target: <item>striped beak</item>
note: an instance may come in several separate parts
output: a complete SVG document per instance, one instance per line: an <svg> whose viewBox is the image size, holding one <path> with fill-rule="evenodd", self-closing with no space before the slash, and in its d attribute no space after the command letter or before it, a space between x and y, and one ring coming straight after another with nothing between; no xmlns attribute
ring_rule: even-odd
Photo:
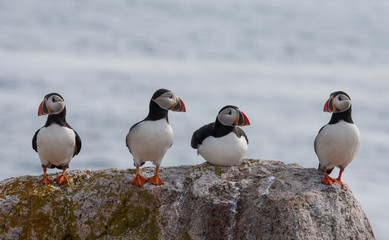
<svg viewBox="0 0 389 240"><path fill-rule="evenodd" d="M239 117L237 123L238 126L243 126L250 125L250 122L248 118L243 112L239 110Z"/></svg>
<svg viewBox="0 0 389 240"><path fill-rule="evenodd" d="M331 112L333 111L332 102L332 98L333 100L332 95L325 103L323 110L325 112Z"/></svg>
<svg viewBox="0 0 389 240"><path fill-rule="evenodd" d="M170 110L178 112L186 112L186 108L184 103L178 96L176 101L177 102L175 102Z"/></svg>
<svg viewBox="0 0 389 240"><path fill-rule="evenodd" d="M42 101L39 106L38 111L38 116L40 116L45 115L49 113L49 111L46 105L46 99Z"/></svg>

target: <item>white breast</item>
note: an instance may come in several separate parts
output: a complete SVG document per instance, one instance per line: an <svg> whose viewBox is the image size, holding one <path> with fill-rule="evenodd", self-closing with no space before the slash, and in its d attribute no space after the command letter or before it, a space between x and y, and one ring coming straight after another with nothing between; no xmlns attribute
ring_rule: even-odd
<svg viewBox="0 0 389 240"><path fill-rule="evenodd" d="M202 143L202 144L198 146L198 153L207 161L212 164L225 166L229 166L233 165L238 164L245 154L247 150L248 146L246 141L244 137L242 136L239 138L232 132L222 137L216 138L211 136L206 138Z"/></svg>
<svg viewBox="0 0 389 240"><path fill-rule="evenodd" d="M360 136L359 131L355 124L351 124L343 121L338 122L340 123L326 125L319 133L316 138L316 150L320 163L325 166L331 167L335 166L344 169L353 159L357 152L359 148L360 142Z"/></svg>
<svg viewBox="0 0 389 240"><path fill-rule="evenodd" d="M42 165L51 166L49 165L63 166L67 166L71 160L74 154L75 148L75 134L73 130L69 128L61 126L57 124L53 124L48 127L41 128L37 136L37 146L38 154L40 158Z"/></svg>
<svg viewBox="0 0 389 240"><path fill-rule="evenodd" d="M171 127L165 119L154 121L145 121L141 122L131 129L127 136L126 141L130 149L133 156L135 165L139 164L146 161L152 161L156 165L160 165L164 155L173 143L174 138L173 131Z"/></svg>

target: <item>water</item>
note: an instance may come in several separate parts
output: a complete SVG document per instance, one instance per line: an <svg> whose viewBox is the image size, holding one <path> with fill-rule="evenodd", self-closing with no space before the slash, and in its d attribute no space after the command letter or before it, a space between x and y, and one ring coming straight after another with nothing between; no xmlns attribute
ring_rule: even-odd
<svg viewBox="0 0 389 240"><path fill-rule="evenodd" d="M149 99L156 89L163 87L173 90L187 105L187 113L169 113L169 119L175 133L175 143L163 158L162 167L205 162L190 146L191 135L199 127L214 120L218 111L227 104L237 105L246 113L252 125L243 128L251 141L246 157L279 160L289 163L296 162L305 167L317 167L318 161L313 149L313 141L319 129L329 121L330 114L322 112L324 103L332 91L345 90L353 99L353 117L361 133L362 141L360 149L354 160L345 170L343 178L365 210L379 239L389 235L387 202L389 189L388 163L389 115L387 108L389 104L389 45L389 32L386 25L389 20L389 2L383 1L366 2L344 1L339 2L291 1L283 0L264 2L252 0L240 1L191 1L175 0L127 1L123 0L113 1L8 1L0 0L0 137L0 179L22 175L38 175L42 173L38 157L31 147L31 139L36 130L44 124L46 118L37 116L38 106L45 94L55 91L64 96L68 110L67 120L79 133L83 142L81 153L71 161L70 169L133 168L132 158L125 145L125 137L130 127L147 115Z"/></svg>

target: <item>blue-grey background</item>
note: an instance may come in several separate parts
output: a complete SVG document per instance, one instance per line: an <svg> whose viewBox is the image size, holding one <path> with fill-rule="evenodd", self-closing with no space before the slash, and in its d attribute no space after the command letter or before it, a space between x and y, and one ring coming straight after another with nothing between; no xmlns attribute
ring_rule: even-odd
<svg viewBox="0 0 389 240"><path fill-rule="evenodd" d="M352 163L347 167L343 178L364 208L379 239L388 237L388 214L389 178L388 173L389 107L389 2L384 0L370 1L322 1L302 0L298 1L280 0L269 1L247 0L240 1L224 0L118 0L114 1L92 0L18 0L12 1L0 0L0 179L22 175L38 175L42 172L37 154L31 149L31 139L36 130L44 124L46 117L37 117L38 106L46 93L59 92L65 97L68 110L68 121L79 133L83 141L82 152L71 161L70 169L133 168L133 163L124 141L129 128L147 115L149 100L154 91L162 87L170 89L182 98L188 108L186 113L170 113L169 118L175 133L175 143L165 156L162 167L205 162L190 146L191 134L199 127L214 120L220 108L228 104L238 105L246 114L253 125L244 128L250 140L247 157L279 160L289 163L298 163L305 167L317 167L318 161L313 149L313 141L319 129L329 121L330 115L321 111L330 93L337 90L345 90L353 99L353 118L360 130L362 139L360 150Z"/></svg>

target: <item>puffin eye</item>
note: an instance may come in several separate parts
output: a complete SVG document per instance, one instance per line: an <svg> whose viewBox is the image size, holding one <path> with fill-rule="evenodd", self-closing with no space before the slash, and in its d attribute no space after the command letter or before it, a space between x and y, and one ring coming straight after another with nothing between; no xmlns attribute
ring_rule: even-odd
<svg viewBox="0 0 389 240"><path fill-rule="evenodd" d="M57 101L56 100L55 97L52 97L52 101L53 103Z"/></svg>
<svg viewBox="0 0 389 240"><path fill-rule="evenodd" d="M230 116L232 113L232 111L230 109L228 113Z"/></svg>

